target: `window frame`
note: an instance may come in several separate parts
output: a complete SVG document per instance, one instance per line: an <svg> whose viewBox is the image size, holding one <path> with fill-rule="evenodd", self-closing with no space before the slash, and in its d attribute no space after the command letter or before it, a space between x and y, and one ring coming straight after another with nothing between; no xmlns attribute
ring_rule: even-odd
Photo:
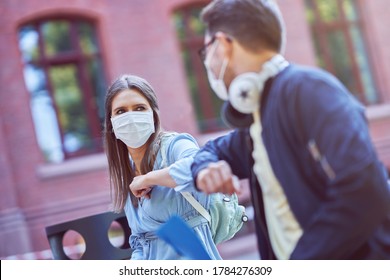
<svg viewBox="0 0 390 280"><path fill-rule="evenodd" d="M189 24L184 24L184 38L180 38L176 24L174 24L175 31L182 57L184 57L184 53L188 53L191 70L188 72L185 59L182 59L184 65L185 73L187 78L191 75L195 78L197 89L196 94L192 91L189 80L187 79L187 83L191 97L192 102L195 108L196 118L199 129L201 133L209 133L227 130L228 128L221 118L220 110L222 104L210 87L207 77L206 71L203 62L200 58L198 52L200 48L204 46L204 34L200 35L194 33L189 26ZM193 10L202 8L209 2L193 2L176 8L173 12L173 16L179 13L184 18L183 23L188 22Z"/></svg>
<svg viewBox="0 0 390 280"><path fill-rule="evenodd" d="M102 128L103 124L100 119L98 106L94 100L98 97L94 95L92 75L88 72L88 64L97 61L103 66L100 73L106 84L107 76L104 65L104 61L102 46L99 34L97 21L89 17L74 15L61 15L59 16L51 15L21 23L18 27L18 34L22 28L30 26L34 28L38 35L38 46L39 57L23 61L23 69L29 65L40 67L45 75L46 87L52 103L53 109L56 115L57 123L61 141L61 149L63 156L62 162L74 158L102 152L103 150ZM49 70L51 66L72 65L77 69L77 74L76 78L78 87L81 93L81 105L85 113L85 117L89 130L87 134L91 143L91 147L82 147L76 151L72 152L67 151L64 144L64 138L65 136L64 129L59 119L59 112L58 105L55 99L54 87L51 80ZM42 29L43 25L50 22L57 22L64 21L69 24L69 33L70 37L71 51L56 54L52 56L45 53L44 36ZM96 50L92 53L84 53L81 47L79 34L77 34L78 28L81 23L87 23L93 28ZM52 162L48 159L48 163Z"/></svg>
<svg viewBox="0 0 390 280"><path fill-rule="evenodd" d="M333 31L341 31L346 44L348 56L351 67L351 71L356 82L356 92L351 93L354 95L365 105L374 105L382 103L382 97L378 89L378 85L377 76L374 71L374 64L371 55L370 47L367 43L366 29L365 27L360 0L352 2L359 16L357 19L353 20L348 19L343 6L342 0L335 0L337 4L337 8L339 13L339 18L329 22L324 22L319 10L317 0L306 0L311 2L312 9L305 4L305 8L313 11L315 19L314 23L308 22L312 32L312 36L317 38L319 42L319 46L318 47L322 57L325 69L334 74L335 74L334 62L331 57L329 43L328 45L327 36ZM374 88L376 101L370 102L367 98L362 76L355 54L355 49L353 40L350 31L354 26L360 31L362 41L363 41L365 53L364 54L371 73L371 78ZM318 54L316 50L315 54L318 59L319 55Z"/></svg>

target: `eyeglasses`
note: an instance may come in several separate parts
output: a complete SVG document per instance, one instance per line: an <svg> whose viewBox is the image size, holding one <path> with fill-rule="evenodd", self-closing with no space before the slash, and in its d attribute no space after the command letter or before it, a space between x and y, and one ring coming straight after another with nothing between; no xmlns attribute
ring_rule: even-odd
<svg viewBox="0 0 390 280"><path fill-rule="evenodd" d="M213 36L212 39L201 48L198 50L198 54L199 54L201 60L204 61L205 61L206 56L207 52L207 48L212 44L213 44L216 38L217 37Z"/></svg>

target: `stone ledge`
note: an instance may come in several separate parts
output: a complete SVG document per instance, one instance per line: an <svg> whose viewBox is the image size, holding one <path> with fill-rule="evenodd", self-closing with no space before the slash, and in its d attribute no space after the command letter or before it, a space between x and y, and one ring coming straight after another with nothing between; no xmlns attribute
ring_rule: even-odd
<svg viewBox="0 0 390 280"><path fill-rule="evenodd" d="M386 103L386 104L377 105L373 105L366 108L366 114L367 118L371 121L375 121L377 120L389 118L390 120L390 103Z"/></svg>
<svg viewBox="0 0 390 280"><path fill-rule="evenodd" d="M106 156L103 152L99 154L91 155L69 160L59 163L43 164L38 166L36 170L37 176L41 179L48 179L55 178L61 176L66 176L81 173L104 170L107 169L108 165Z"/></svg>

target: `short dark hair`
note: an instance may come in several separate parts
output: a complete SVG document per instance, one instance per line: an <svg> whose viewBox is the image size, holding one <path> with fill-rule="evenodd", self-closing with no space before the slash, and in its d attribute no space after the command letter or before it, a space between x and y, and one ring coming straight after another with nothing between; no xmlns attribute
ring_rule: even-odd
<svg viewBox="0 0 390 280"><path fill-rule="evenodd" d="M201 15L201 19L206 25L207 32L212 36L219 31L226 33L234 38L242 45L249 50L256 51L263 48L269 49L280 52L283 46L284 23L279 9L274 0L214 0L203 9Z"/></svg>

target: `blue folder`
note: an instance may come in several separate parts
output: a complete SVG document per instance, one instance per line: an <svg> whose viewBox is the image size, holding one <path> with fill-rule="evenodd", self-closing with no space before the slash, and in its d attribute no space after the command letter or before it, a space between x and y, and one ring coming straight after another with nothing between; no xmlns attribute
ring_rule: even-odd
<svg viewBox="0 0 390 280"><path fill-rule="evenodd" d="M193 229L189 227L185 221L181 218L177 216L172 216L165 224L160 227L156 233L158 237L162 239L173 247L179 255L183 256L189 259L198 260L209 260L211 259L197 235L195 233Z"/></svg>

